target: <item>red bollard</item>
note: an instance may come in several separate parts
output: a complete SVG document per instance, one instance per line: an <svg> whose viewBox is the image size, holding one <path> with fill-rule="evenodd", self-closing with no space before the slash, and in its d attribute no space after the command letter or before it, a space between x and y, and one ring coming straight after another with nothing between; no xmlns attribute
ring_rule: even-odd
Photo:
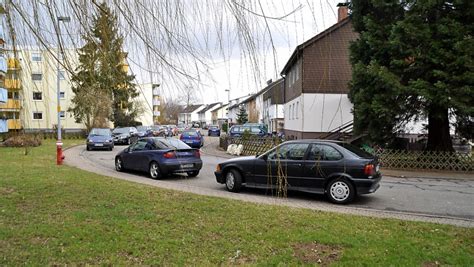
<svg viewBox="0 0 474 267"><path fill-rule="evenodd" d="M61 141L57 141L56 145L57 147L57 165L62 165L62 164L64 157L62 153L62 147L63 143Z"/></svg>

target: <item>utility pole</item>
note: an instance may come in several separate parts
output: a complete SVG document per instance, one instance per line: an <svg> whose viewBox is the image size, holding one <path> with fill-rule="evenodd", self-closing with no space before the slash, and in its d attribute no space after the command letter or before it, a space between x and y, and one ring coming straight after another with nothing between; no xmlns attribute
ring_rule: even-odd
<svg viewBox="0 0 474 267"><path fill-rule="evenodd" d="M62 154L62 148L63 142L62 144L61 127L61 110L60 99L61 101L60 92L60 69L61 51L60 38L61 32L60 30L61 22L68 22L70 21L70 17L59 16L57 17L58 23L58 45L57 50L58 48L57 57L58 60L57 65L57 122L57 140L56 144L57 148L57 165L61 165L63 161L64 158Z"/></svg>

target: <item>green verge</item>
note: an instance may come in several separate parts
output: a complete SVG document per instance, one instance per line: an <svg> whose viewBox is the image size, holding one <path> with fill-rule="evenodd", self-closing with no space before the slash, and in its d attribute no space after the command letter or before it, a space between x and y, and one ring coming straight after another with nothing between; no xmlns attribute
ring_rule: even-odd
<svg viewBox="0 0 474 267"><path fill-rule="evenodd" d="M299 265L320 263L324 265L413 266L440 264L445 265L474 266L474 230L444 225L345 215L309 210L267 205L260 205L213 197L208 197L157 188L102 176L66 166L56 167L54 141L46 141L42 146L32 149L27 157L20 148L0 148L0 265L116 264L121 265L227 265L236 264L279 265ZM66 146L78 141L65 140Z"/></svg>

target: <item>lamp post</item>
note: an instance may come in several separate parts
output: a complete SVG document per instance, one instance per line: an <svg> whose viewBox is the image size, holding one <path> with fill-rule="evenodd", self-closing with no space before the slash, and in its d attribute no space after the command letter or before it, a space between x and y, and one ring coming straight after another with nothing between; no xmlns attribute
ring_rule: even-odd
<svg viewBox="0 0 474 267"><path fill-rule="evenodd" d="M57 150L57 165L61 165L63 161L64 158L62 154L62 147L61 124L61 110L60 99L61 101L60 92L60 61L61 57L60 40L60 36L61 32L60 30L61 22L68 22L70 21L70 17L60 16L57 17L58 23L58 45L57 60L58 58L57 67L57 140L56 144Z"/></svg>

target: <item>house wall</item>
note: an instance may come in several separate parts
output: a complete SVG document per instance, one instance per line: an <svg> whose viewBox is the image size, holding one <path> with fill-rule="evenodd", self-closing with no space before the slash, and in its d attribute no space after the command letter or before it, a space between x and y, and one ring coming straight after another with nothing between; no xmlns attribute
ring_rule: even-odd
<svg viewBox="0 0 474 267"><path fill-rule="evenodd" d="M57 62L48 51L38 49L23 49L19 51L18 56L22 68L20 78L22 85L22 89L20 92L20 96L22 103L22 109L20 113L20 118L22 121L23 127L27 130L52 130L57 123ZM61 110L65 112L65 117L61 119L61 126L66 130L74 130L85 129L85 125L81 123L76 123L72 112L66 111L72 106L71 101L74 95L71 82L71 75L61 67L64 72L64 79L60 80L60 91L64 93L64 97L60 101ZM71 65L71 69L75 69L78 64L78 60L76 50L65 50L65 57ZM33 92L42 92L42 100L33 100ZM32 81L32 74L42 74L42 81ZM37 53L41 55L41 61L32 61L32 53ZM33 112L38 112L42 113L42 119L33 119ZM57 52L53 48L53 54Z"/></svg>
<svg viewBox="0 0 474 267"><path fill-rule="evenodd" d="M290 138L292 134L297 138L317 138L322 133L326 133L334 129L343 124L353 120L353 116L351 112L353 106L346 94L303 94L285 104L285 117L284 121L285 129L285 134Z"/></svg>
<svg viewBox="0 0 474 267"><path fill-rule="evenodd" d="M303 92L302 89L302 84L303 86L302 79L303 72L302 69L302 60L300 59L296 61L296 62L289 70L284 80L284 89L285 93L284 94L286 102L290 101L299 96Z"/></svg>
<svg viewBox="0 0 474 267"><path fill-rule="evenodd" d="M353 31L352 22L349 20L342 22L343 25L315 42L304 48L302 55L302 65L303 69L302 73L302 93L349 93L349 88L348 84L351 79L352 72L351 70L349 50L350 42L358 38L358 34ZM298 88L292 92L290 87L289 98L291 100L292 94L298 94L301 90Z"/></svg>
<svg viewBox="0 0 474 267"><path fill-rule="evenodd" d="M137 119L138 121L142 122L142 125L149 126L153 125L154 124L153 119L153 103L152 86L151 82L146 84L139 84L136 86L139 93L139 95L136 99L136 101L140 106L141 104L142 111L139 115ZM162 104L164 103L159 103Z"/></svg>
<svg viewBox="0 0 474 267"><path fill-rule="evenodd" d="M248 122L254 123L258 123L259 121L260 112L257 108L256 100L254 97L254 99L250 101L245 104L248 116Z"/></svg>

